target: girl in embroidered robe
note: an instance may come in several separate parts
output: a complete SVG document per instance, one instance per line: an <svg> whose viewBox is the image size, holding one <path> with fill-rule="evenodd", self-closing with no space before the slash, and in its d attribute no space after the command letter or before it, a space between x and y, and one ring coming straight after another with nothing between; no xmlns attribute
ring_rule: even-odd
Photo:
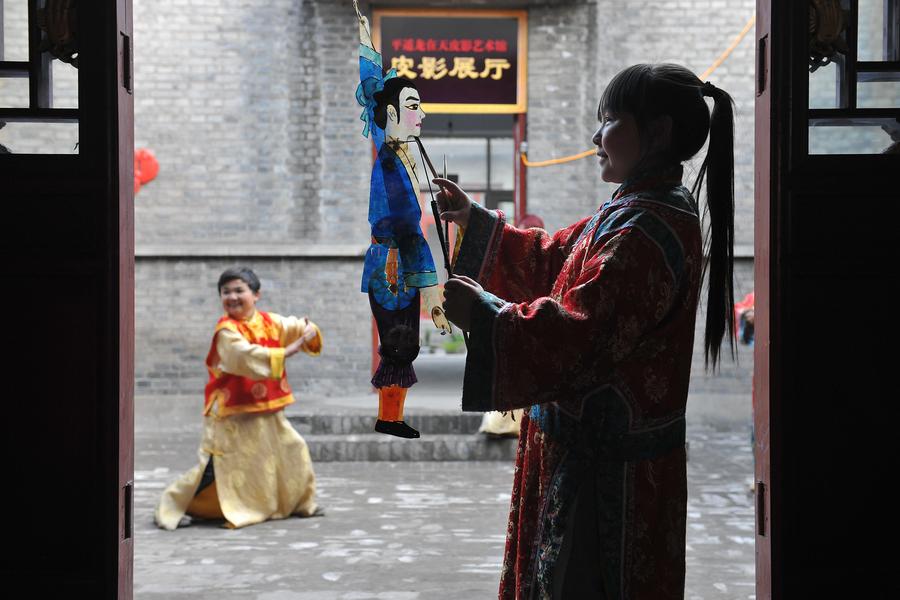
<svg viewBox="0 0 900 600"><path fill-rule="evenodd" d="M684 595L686 503L685 413L703 258L700 216L695 198L705 177L710 218L708 297L705 342L707 359L715 367L725 332L732 333L733 139L732 100L726 92L702 82L687 69L674 65L635 65L616 75L603 94L597 115L602 124L594 136L602 179L622 185L595 213L552 235L540 229L518 230L504 223L504 215L479 208L453 183L439 178L442 217L466 228L461 249L455 258L455 272L463 275L446 283L444 304L448 318L470 333L463 397L464 411L527 409L521 427L500 588L500 599L675 599ZM682 163L698 153L709 134L709 147L692 193L682 185ZM713 99L711 115L705 97Z"/></svg>
<svg viewBox="0 0 900 600"><path fill-rule="evenodd" d="M264 312L254 307L259 298L260 281L251 269L227 269L219 279L218 288L226 314L217 323L206 363L210 376L205 392L203 437L198 453L200 461L165 490L155 512L156 524L163 529L174 530L185 514L204 519L224 519L228 527L235 528L294 515L305 517L320 514L315 501L315 477L306 443L290 424L282 409L295 401L285 371L285 359L301 351L314 357L321 352L322 338L318 327L307 319Z"/></svg>
<svg viewBox="0 0 900 600"><path fill-rule="evenodd" d="M371 244L366 254L360 291L368 294L380 341L380 362L370 383L379 390L379 409L375 431L406 438L419 438L419 432L405 423L403 413L407 390L418 381L412 364L419 351L420 302L424 302L426 310L442 333L451 331L444 315L433 258L420 226L419 183L410 141L419 136L424 115L417 87L411 80L398 76L394 69L383 75L381 57L372 44L367 20L357 8L360 40L359 52L360 82L355 96L363 108L361 119L366 123L363 136L371 136L377 152L371 175L368 219L371 229Z"/></svg>

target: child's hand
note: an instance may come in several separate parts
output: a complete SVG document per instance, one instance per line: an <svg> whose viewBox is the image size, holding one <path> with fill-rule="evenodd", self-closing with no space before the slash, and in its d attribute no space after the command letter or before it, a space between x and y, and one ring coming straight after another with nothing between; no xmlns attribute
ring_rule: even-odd
<svg viewBox="0 0 900 600"><path fill-rule="evenodd" d="M465 331L469 331L471 327L471 317L472 307L479 294L483 289L476 281L464 276L454 276L445 283L444 293L445 299L443 305L447 318Z"/></svg>
<svg viewBox="0 0 900 600"><path fill-rule="evenodd" d="M304 329L297 340L285 346L285 357L289 357L306 348L303 347L317 337L317 329L309 322L308 318L304 317L303 320Z"/></svg>
<svg viewBox="0 0 900 600"><path fill-rule="evenodd" d="M431 180L442 189L436 194L436 200L440 210L440 216L441 220L453 222L462 227L467 227L470 213L472 200L457 184L447 179L439 178Z"/></svg>
<svg viewBox="0 0 900 600"><path fill-rule="evenodd" d="M285 347L285 358L289 357L295 354L301 350L304 343L306 343L305 334Z"/></svg>
<svg viewBox="0 0 900 600"><path fill-rule="evenodd" d="M309 327L302 337L304 343L310 342L310 341L314 340L317 335L316 329Z"/></svg>

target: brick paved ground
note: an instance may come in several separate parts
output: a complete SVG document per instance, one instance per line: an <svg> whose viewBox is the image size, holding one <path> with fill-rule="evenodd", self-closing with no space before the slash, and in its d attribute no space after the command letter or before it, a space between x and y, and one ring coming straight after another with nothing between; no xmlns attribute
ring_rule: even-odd
<svg viewBox="0 0 900 600"><path fill-rule="evenodd" d="M513 467L499 462L318 463L319 502L328 509L325 518L280 520L232 532L216 526L194 526L167 533L154 527L151 512L162 488L179 472L194 463L198 432L182 431L137 431L136 494L135 597L143 600L192 598L281 600L460 599L495 598ZM753 499L748 488L752 467L748 430L690 426L687 599L691 600L754 598Z"/></svg>

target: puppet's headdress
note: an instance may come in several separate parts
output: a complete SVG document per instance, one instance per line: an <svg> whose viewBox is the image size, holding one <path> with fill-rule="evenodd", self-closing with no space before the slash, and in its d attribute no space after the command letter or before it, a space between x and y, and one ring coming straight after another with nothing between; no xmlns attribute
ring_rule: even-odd
<svg viewBox="0 0 900 600"><path fill-rule="evenodd" d="M375 125L374 121L374 110L377 103L375 99L375 94L383 90L385 82L398 76L397 72L395 68L391 68L383 77L370 77L362 81L358 86L356 93L357 102L364 107L360 119L365 125L362 135L367 138Z"/></svg>

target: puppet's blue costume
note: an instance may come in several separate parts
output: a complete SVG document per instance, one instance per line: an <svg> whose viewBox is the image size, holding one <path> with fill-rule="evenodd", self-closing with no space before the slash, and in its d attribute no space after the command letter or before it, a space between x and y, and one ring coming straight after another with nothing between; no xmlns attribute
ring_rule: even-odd
<svg viewBox="0 0 900 600"><path fill-rule="evenodd" d="M383 89L385 81L397 75L394 69L383 75L381 54L361 43L359 52L360 82L356 93L357 101L364 107L361 117L365 124L363 136L371 136L377 152L371 176L370 201L368 218L371 228L371 244L366 254L360 291L369 294L370 302L379 330L381 362L372 380L373 385L378 388L395 385L406 388L416 382L412 362L418 353L419 309L419 289L438 284L434 262L420 227L421 213L418 197L418 182L412 179L398 152L408 151L408 145L385 142L385 132L374 121L375 94ZM396 263L396 277L392 274Z"/></svg>

